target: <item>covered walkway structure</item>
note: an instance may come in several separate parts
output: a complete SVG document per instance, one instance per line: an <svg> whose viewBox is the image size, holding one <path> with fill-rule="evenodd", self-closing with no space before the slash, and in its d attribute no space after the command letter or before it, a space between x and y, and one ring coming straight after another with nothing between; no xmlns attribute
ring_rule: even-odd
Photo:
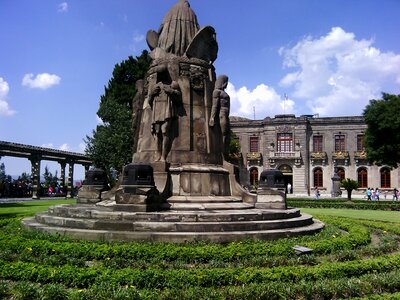
<svg viewBox="0 0 400 300"><path fill-rule="evenodd" d="M83 165L86 171L87 171L92 164L92 162L89 157L84 154L41 147L3 141L0 141L0 158L4 156L27 158L31 163L32 189L32 198L36 199L40 198L39 194L40 186L40 166L42 160L55 161L59 163L61 167L60 178L60 187L64 188L67 187L67 196L70 196L73 189L73 177L74 165L77 164ZM65 170L68 163L68 172L67 185L65 185Z"/></svg>

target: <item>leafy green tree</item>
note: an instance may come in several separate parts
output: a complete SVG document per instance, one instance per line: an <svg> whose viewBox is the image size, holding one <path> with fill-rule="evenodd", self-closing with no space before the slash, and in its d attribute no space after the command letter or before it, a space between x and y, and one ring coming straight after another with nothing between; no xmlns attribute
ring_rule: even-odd
<svg viewBox="0 0 400 300"><path fill-rule="evenodd" d="M143 79L149 67L150 61L147 51L143 51L141 56L134 58L130 56L125 60L120 63L115 65L113 72L104 93L100 99L100 105L97 113L103 124L97 125L96 129L92 132L92 136L85 136L86 147L85 152L93 161L95 166L101 168L110 173L113 168L120 172L123 166L131 162L132 156L132 149L134 133L132 127L132 101L136 92L135 83L138 79Z"/></svg>
<svg viewBox="0 0 400 300"><path fill-rule="evenodd" d="M21 180L26 181L24 182L29 181L31 180L31 175L25 172L24 171L18 179Z"/></svg>
<svg viewBox="0 0 400 300"><path fill-rule="evenodd" d="M53 175L49 170L46 164L45 169L45 170L43 174L44 180L44 187L47 188L50 186L51 186L54 188L58 183L57 169L54 176Z"/></svg>
<svg viewBox="0 0 400 300"><path fill-rule="evenodd" d="M367 155L369 162L379 165L387 165L393 168L397 167L400 160L400 119L398 115L400 111L400 95L395 95L383 93L383 99L375 99L371 100L364 110L363 114L368 127L365 134L365 144Z"/></svg>
<svg viewBox="0 0 400 300"><path fill-rule="evenodd" d="M240 142L236 134L231 131L230 132L230 139L228 152L226 156L226 160L231 163L234 164L240 164L241 160L241 149Z"/></svg>
<svg viewBox="0 0 400 300"><path fill-rule="evenodd" d="M6 179L5 167L4 163L1 163L0 166L0 182Z"/></svg>
<svg viewBox="0 0 400 300"><path fill-rule="evenodd" d="M344 178L341 182L341 187L343 187L347 192L347 198L350 202L351 198L352 191L358 188L358 182L349 178L345 179Z"/></svg>

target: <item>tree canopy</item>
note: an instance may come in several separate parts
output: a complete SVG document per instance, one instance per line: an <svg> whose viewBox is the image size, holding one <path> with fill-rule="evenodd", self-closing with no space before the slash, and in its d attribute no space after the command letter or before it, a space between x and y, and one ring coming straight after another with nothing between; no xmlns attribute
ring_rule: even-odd
<svg viewBox="0 0 400 300"><path fill-rule="evenodd" d="M132 149L134 132L132 126L132 101L136 92L135 83L138 80L144 78L149 66L150 62L147 51L143 51L141 55L135 58L129 56L127 60L115 65L113 72L104 93L100 98L100 105L97 114L102 121L92 133L92 136L86 136L86 146L85 153L90 156L93 161L95 166L103 169L109 172L113 169L121 171L123 166L131 162L132 156Z"/></svg>
<svg viewBox="0 0 400 300"><path fill-rule="evenodd" d="M358 182L349 178L345 179L344 178L341 182L341 187L342 187L346 190L348 194L347 195L349 202L351 199L351 197L352 191L357 189L358 187Z"/></svg>
<svg viewBox="0 0 400 300"><path fill-rule="evenodd" d="M400 111L400 95L395 95L384 93L383 92L382 99L375 99L371 100L364 110L363 114L366 123L368 127L365 134L365 146L369 162L379 165L387 165L393 168L397 167L400 160L400 119L398 115Z"/></svg>

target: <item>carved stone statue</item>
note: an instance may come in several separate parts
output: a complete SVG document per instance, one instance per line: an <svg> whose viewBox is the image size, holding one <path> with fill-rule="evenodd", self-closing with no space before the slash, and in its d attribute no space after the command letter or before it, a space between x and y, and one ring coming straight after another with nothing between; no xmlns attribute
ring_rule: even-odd
<svg viewBox="0 0 400 300"><path fill-rule="evenodd" d="M152 50L157 47L164 50L165 52L180 56L184 54L188 46L200 28L196 16L187 0L181 0L175 4L165 16L159 29L158 32L153 31L149 31L147 35L147 41L150 48Z"/></svg>
<svg viewBox="0 0 400 300"><path fill-rule="evenodd" d="M225 154L228 150L229 144L230 122L229 124L230 103L230 99L229 95L225 92L228 82L228 77L225 75L220 75L217 79L215 84L215 88L212 97L213 101L209 123L210 127L214 127L216 118L219 118L219 121L224 149Z"/></svg>
<svg viewBox="0 0 400 300"><path fill-rule="evenodd" d="M177 121L178 117L178 106L181 105L181 94L179 86L177 82L172 80L166 65L163 65L158 68L156 84L149 88L149 104L152 109L152 126L151 131L157 140L157 154L155 160L158 161L166 161L167 156L171 148L173 133L172 123Z"/></svg>

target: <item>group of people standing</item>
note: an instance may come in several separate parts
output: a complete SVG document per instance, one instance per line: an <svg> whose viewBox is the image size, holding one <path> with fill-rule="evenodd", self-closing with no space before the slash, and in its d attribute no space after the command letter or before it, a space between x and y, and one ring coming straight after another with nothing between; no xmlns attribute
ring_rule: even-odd
<svg viewBox="0 0 400 300"><path fill-rule="evenodd" d="M373 189L375 188L368 188L366 191L367 200L374 201L374 200L379 201L381 196L381 190L380 192L379 188ZM392 199L393 201L397 201L400 195L398 190L396 189L398 188L394 188L393 191ZM388 190L383 192L384 197L385 201L387 198Z"/></svg>

